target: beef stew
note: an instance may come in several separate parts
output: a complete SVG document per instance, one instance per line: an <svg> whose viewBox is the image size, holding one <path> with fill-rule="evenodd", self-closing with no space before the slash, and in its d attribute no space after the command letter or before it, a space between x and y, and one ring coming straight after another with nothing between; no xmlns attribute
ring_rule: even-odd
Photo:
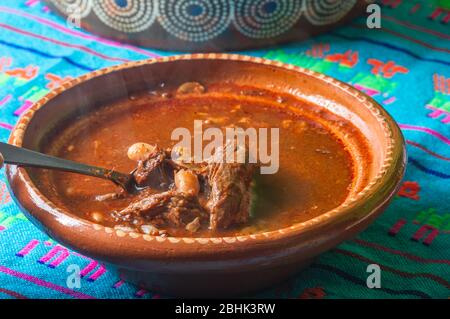
<svg viewBox="0 0 450 319"><path fill-rule="evenodd" d="M69 122L52 135L45 151L50 154L89 164L106 167L125 172L133 171L137 182L147 186L139 195L124 194L108 181L68 173L33 169L37 185L49 199L76 215L94 222L121 229L162 236L209 237L247 234L278 229L313 218L340 205L347 197L354 181L355 169L351 155L343 141L326 125L327 121L354 133L362 145L367 142L351 123L321 108L287 94L281 95L264 89L220 83L203 86L195 81L172 88L165 86L158 89L134 94L122 100L100 107L94 112L83 115ZM259 174L255 164L213 164L181 166L172 159L170 154L176 143L171 137L171 132L180 127L192 128L194 120L201 120L205 128L214 127L223 131L230 127L251 128L279 128L279 170L274 174Z"/></svg>

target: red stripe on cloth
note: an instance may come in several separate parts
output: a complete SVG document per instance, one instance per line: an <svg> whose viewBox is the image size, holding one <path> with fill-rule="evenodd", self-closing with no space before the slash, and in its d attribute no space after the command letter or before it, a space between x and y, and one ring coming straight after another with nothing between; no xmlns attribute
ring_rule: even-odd
<svg viewBox="0 0 450 319"><path fill-rule="evenodd" d="M405 21L401 21L393 17L385 15L382 15L382 19L384 19L398 24L409 28L415 30L420 31L446 39L450 39L450 36L446 34L433 30L425 28L421 26L412 24Z"/></svg>
<svg viewBox="0 0 450 319"><path fill-rule="evenodd" d="M398 275L405 278L413 278L418 277L427 278L432 280L450 289L450 283L445 279L433 274L427 273L411 273L399 270L382 264L378 261L373 260L366 257L350 251L342 249L337 248L332 251L340 254L352 257L367 263L371 264L375 264L379 265L382 270L385 270Z"/></svg>
<svg viewBox="0 0 450 319"><path fill-rule="evenodd" d="M11 100L12 96L13 95L9 94L8 95L4 97L4 98L0 100L0 106L5 104Z"/></svg>
<svg viewBox="0 0 450 319"><path fill-rule="evenodd" d="M24 273L19 272L9 268L0 265L0 271L8 275L14 276L14 277L28 281L45 288L51 289L79 299L95 299L95 297L79 292L69 289L41 279Z"/></svg>
<svg viewBox="0 0 450 319"><path fill-rule="evenodd" d="M418 148L435 157L445 161L450 161L450 158L445 157L438 154L428 149L424 146L416 142L410 140L406 140L406 143L409 145L411 145Z"/></svg>
<svg viewBox="0 0 450 319"><path fill-rule="evenodd" d="M15 110L13 114L17 116L20 116L33 106L33 102L26 100L16 111Z"/></svg>
<svg viewBox="0 0 450 319"><path fill-rule="evenodd" d="M14 291L12 291L8 289L0 288L0 293L3 293L11 296L17 299L29 299L23 295L20 294Z"/></svg>
<svg viewBox="0 0 450 319"><path fill-rule="evenodd" d="M10 130L14 129L13 128L13 126L7 123L1 122L0 123L0 127Z"/></svg>
<svg viewBox="0 0 450 319"><path fill-rule="evenodd" d="M0 27L7 29L11 31L25 35L43 40L49 42L67 47L74 48L85 52L99 57L104 59L114 61L127 62L131 60L121 58L111 57L105 55L97 52L89 48L79 45L67 43L40 35L27 31L16 28L2 23L0 23Z"/></svg>
<svg viewBox="0 0 450 319"><path fill-rule="evenodd" d="M450 53L450 50L448 49L434 46L428 43L412 37L408 36L396 31L388 29L384 25L383 28L379 29L373 29L379 31L388 33L393 35L418 44L432 50L446 53ZM354 27L354 28L367 30L367 26L366 25L356 24L351 24L350 26Z"/></svg>
<svg viewBox="0 0 450 319"><path fill-rule="evenodd" d="M399 127L404 130L410 130L421 131L436 137L445 143L449 145L450 145L450 138L448 138L444 136L440 133L432 129L425 127L418 126L406 124L399 124Z"/></svg>
<svg viewBox="0 0 450 319"><path fill-rule="evenodd" d="M0 12L4 12L24 17L29 19L51 27L60 31L77 37L95 41L104 44L117 47L122 48L142 54L151 57L158 57L159 55L144 50L130 45L122 44L118 42L87 34L74 30L65 27L59 24L46 19L23 12L22 11L6 7L0 6Z"/></svg>
<svg viewBox="0 0 450 319"><path fill-rule="evenodd" d="M368 247L386 252L394 254L399 255L408 259L423 263L437 263L450 265L450 260L446 259L429 259L418 256L405 252L404 252L387 247L380 245L376 243L369 242L359 239L355 239L352 241L362 246Z"/></svg>

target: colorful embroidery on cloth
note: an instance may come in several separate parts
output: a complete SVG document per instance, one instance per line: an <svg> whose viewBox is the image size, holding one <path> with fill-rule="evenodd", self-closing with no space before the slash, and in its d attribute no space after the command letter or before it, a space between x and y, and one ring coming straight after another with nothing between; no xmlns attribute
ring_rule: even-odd
<svg viewBox="0 0 450 319"><path fill-rule="evenodd" d="M406 175L400 191L385 213L355 239L347 241L321 256L308 268L292 279L255 295L259 297L304 298L448 298L450 294L450 7L448 1L411 0L382 0L382 29L367 29L363 17L346 26L301 43L285 45L268 50L247 51L243 53L294 64L327 74L349 83L373 97L388 110L399 124L405 136L409 156ZM36 0L4 1L0 7L0 141L6 141L15 122L34 102L65 81L96 69L128 61L165 56L172 53L144 49L114 42L71 27L62 19L52 14L43 2ZM30 223L13 202L8 192L3 171L0 178L0 298L158 298L163 297L123 281L102 264L68 249L49 238ZM368 289L366 282L369 274L366 267L375 263L381 267L381 288ZM70 264L81 267L81 288L68 288L67 279Z"/></svg>

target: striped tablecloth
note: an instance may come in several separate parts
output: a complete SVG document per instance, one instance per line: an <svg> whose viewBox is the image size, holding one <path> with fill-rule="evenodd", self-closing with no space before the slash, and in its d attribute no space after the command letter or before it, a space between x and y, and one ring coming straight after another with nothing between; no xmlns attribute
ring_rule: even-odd
<svg viewBox="0 0 450 319"><path fill-rule="evenodd" d="M254 295L258 297L302 298L447 298L450 294L450 56L450 8L448 1L406 0L384 0L382 8L382 29L367 30L364 17L347 26L302 43L282 46L268 50L249 51L244 53L290 63L322 72L347 82L372 96L392 114L401 127L406 138L409 156L407 171L401 190L386 212L368 229L357 237L322 255L314 264L291 280ZM144 49L107 40L71 27L62 19L51 13L42 2L35 0L2 1L0 8L0 141L6 141L18 117L36 101L65 80L96 69L128 61L153 58L173 53ZM4 173L0 172L0 298L158 298L163 297L122 281L104 265L63 247L35 228L24 216L12 201L6 187ZM71 289L66 285L68 265L79 265L82 274L81 289ZM366 283L368 275L367 266L375 263L381 267L381 288L369 289Z"/></svg>

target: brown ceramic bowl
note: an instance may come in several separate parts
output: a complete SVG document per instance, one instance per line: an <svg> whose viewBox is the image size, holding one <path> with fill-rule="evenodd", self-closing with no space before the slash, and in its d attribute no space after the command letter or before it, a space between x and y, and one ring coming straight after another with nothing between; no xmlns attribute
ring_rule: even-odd
<svg viewBox="0 0 450 319"><path fill-rule="evenodd" d="M124 278L153 290L176 296L213 296L242 294L269 286L293 274L310 263L316 256L361 232L383 211L396 192L405 169L405 151L403 138L398 127L390 116L373 100L352 87L327 76L294 66L252 57L222 54L197 54L134 62L95 71L66 83L40 100L20 119L9 140L11 144L39 150L58 125L67 119L133 92L153 87L162 82L177 84L200 79L204 83L222 81L230 81L292 94L302 99L311 101L352 122L369 141L373 158L369 161L354 147L352 153L357 170L355 187L342 205L313 219L274 231L234 237L196 238L156 237L116 230L82 219L55 205L42 195L33 182L33 175L26 169L8 165L6 169L10 187L17 203L33 222L50 236L64 245L90 257L101 260L115 266Z"/></svg>
<svg viewBox="0 0 450 319"><path fill-rule="evenodd" d="M46 0L47 4L57 13L65 17L68 21L96 34L119 41L147 47L168 50L195 51L209 51L238 50L273 45L284 42L297 41L331 30L365 13L367 5L373 0L204 0L104 0L100 1L88 0Z"/></svg>

